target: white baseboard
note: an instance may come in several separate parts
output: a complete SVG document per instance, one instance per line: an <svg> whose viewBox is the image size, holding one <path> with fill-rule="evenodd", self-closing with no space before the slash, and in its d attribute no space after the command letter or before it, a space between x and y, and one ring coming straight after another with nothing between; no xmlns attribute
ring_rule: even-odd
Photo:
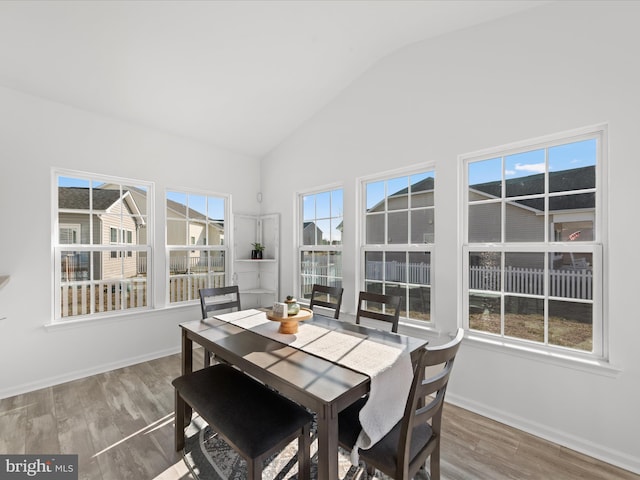
<svg viewBox="0 0 640 480"><path fill-rule="evenodd" d="M79 370L67 373L40 381L27 383L0 390L0 399L6 398L25 393L53 386L121 368L181 352L181 348L178 346L172 348L149 353L142 355L125 359L121 359L115 362L100 365L87 369Z"/></svg>
<svg viewBox="0 0 640 480"><path fill-rule="evenodd" d="M640 475L640 458L608 448L600 444L596 444L588 440L570 435L566 433L518 416L514 416L486 405L456 395L447 391L447 402L470 411L512 427L526 432L549 441L615 466Z"/></svg>

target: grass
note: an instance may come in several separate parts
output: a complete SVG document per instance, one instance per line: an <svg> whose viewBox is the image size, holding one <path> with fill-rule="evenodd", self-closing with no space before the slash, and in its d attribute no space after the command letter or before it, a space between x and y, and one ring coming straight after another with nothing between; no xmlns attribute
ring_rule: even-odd
<svg viewBox="0 0 640 480"><path fill-rule="evenodd" d="M549 344L587 351L592 351L592 339L593 333L592 324L555 316L550 316L549 321ZM538 342L544 342L544 318L538 314L507 314L505 318L505 336ZM497 334L501 334L501 326L500 315L495 313L475 313L470 315L470 329Z"/></svg>

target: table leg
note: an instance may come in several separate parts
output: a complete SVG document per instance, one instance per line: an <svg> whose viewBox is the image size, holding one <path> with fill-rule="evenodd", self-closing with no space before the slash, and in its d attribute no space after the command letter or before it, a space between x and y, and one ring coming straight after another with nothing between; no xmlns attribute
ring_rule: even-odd
<svg viewBox="0 0 640 480"><path fill-rule="evenodd" d="M318 458L318 479L338 480L338 414L334 406L326 405L322 412L318 412L317 417Z"/></svg>
<svg viewBox="0 0 640 480"><path fill-rule="evenodd" d="M182 330L182 375L193 372L193 342L188 337L186 330ZM192 408L185 402L181 402L184 406L183 419L183 428L186 428L190 424L192 416ZM176 412L176 420L179 418L178 412ZM175 429L179 428L177 421Z"/></svg>

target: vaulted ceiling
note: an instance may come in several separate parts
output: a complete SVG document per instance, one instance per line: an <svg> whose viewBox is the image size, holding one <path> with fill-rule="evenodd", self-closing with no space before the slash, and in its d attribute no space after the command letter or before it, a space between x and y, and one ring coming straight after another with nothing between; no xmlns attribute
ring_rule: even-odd
<svg viewBox="0 0 640 480"><path fill-rule="evenodd" d="M538 1L335 0L181 1L162 0L116 1L5 0L0 2L0 85L68 105L196 139L233 151L258 156L265 155L381 58L406 45L509 15L548 2Z"/></svg>

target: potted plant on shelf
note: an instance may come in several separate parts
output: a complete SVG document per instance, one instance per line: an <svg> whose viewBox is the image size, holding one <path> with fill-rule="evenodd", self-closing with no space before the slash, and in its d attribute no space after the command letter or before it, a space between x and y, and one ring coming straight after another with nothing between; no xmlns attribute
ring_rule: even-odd
<svg viewBox="0 0 640 480"><path fill-rule="evenodd" d="M250 244L254 247L251 253L251 259L262 259L263 257L263 252L265 248L265 246L258 242Z"/></svg>

